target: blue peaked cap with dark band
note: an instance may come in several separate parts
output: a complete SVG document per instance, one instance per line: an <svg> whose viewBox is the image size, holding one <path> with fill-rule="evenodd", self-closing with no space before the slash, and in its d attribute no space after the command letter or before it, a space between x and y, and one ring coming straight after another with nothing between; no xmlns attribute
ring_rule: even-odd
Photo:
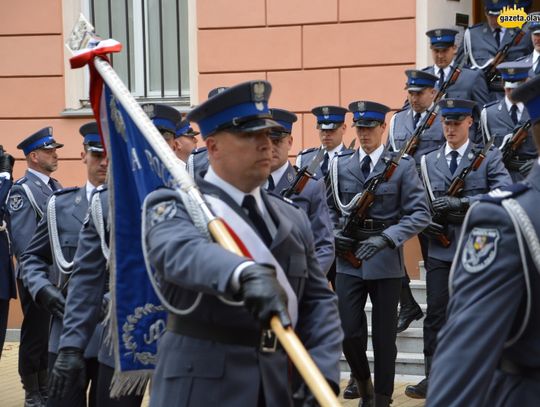
<svg viewBox="0 0 540 407"><path fill-rule="evenodd" d="M430 39L431 46L434 48L447 48L453 46L455 43L455 38L459 31L453 29L441 28L437 29L433 29L426 32L426 34Z"/></svg>
<svg viewBox="0 0 540 407"><path fill-rule="evenodd" d="M83 144L87 146L87 151L100 152L105 151L99 134L97 122L90 122L81 126L79 130L80 133L83 137Z"/></svg>
<svg viewBox="0 0 540 407"><path fill-rule="evenodd" d="M260 80L245 82L229 88L215 95L191 111L187 116L187 120L198 124L203 140L218 131L226 130L237 132L254 132L271 128L282 128L279 124L272 119L268 106L268 102L271 91L271 86L269 82Z"/></svg>
<svg viewBox="0 0 540 407"><path fill-rule="evenodd" d="M272 117L283 129L282 133L292 133L292 129L293 123L297 121L297 115L289 111L282 109L272 108L270 110Z"/></svg>
<svg viewBox="0 0 540 407"><path fill-rule="evenodd" d="M473 116L473 112L476 105L476 102L470 100L458 99L442 99L439 103L441 116L447 121L460 121L464 120L468 116Z"/></svg>
<svg viewBox="0 0 540 407"><path fill-rule="evenodd" d="M425 88L434 88L436 83L440 79L436 76L427 72L419 70L406 70L405 73L407 77L406 89L415 92L423 90Z"/></svg>
<svg viewBox="0 0 540 407"><path fill-rule="evenodd" d="M311 111L317 118L317 128L323 130L332 130L338 128L345 120L345 116L348 110L339 106L320 106L312 109Z"/></svg>
<svg viewBox="0 0 540 407"><path fill-rule="evenodd" d="M186 120L184 120L179 123L175 133L175 138L182 136L190 137L194 137L201 133L198 132L193 130L194 129L190 126L190 122Z"/></svg>
<svg viewBox="0 0 540 407"><path fill-rule="evenodd" d="M227 87L218 87L211 89L208 94L208 98L210 98L220 93L221 93L227 89L229 88Z"/></svg>
<svg viewBox="0 0 540 407"><path fill-rule="evenodd" d="M528 78L530 69L532 64L519 61L511 61L509 62L505 62L498 65L497 69L501 74L502 79L507 82L519 82L524 80Z"/></svg>
<svg viewBox="0 0 540 407"><path fill-rule="evenodd" d="M376 102L366 101L356 101L349 104L349 109L353 114L353 127L375 127L385 122L386 115L391 109L387 106Z"/></svg>
<svg viewBox="0 0 540 407"><path fill-rule="evenodd" d="M484 7L488 14L493 15L499 15L503 8L507 6L509 6L513 7L513 1L505 0L484 0Z"/></svg>
<svg viewBox="0 0 540 407"><path fill-rule="evenodd" d="M519 102L523 102L529 113L532 122L534 123L540 121L540 75L538 75L533 78L528 80L512 91L511 96L513 100Z"/></svg>
<svg viewBox="0 0 540 407"><path fill-rule="evenodd" d="M55 141L53 137L53 131L52 127L46 127L29 136L17 145L17 149L23 150L25 156L31 152L38 149L45 149L62 148L64 145Z"/></svg>
<svg viewBox="0 0 540 407"><path fill-rule="evenodd" d="M178 124L181 120L181 113L173 107L168 105L151 103L141 104L142 108L151 120L158 130L167 131L175 134Z"/></svg>
<svg viewBox="0 0 540 407"><path fill-rule="evenodd" d="M528 31L532 34L539 34L540 32L540 21L535 20L531 20L527 25L526 27ZM540 13L538 12L533 12L535 13L530 13L529 16L533 16L534 15L535 17L540 19Z"/></svg>

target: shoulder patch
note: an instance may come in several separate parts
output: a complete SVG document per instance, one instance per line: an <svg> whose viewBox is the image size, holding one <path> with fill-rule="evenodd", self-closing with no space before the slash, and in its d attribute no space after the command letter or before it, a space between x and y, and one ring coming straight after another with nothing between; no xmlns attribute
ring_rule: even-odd
<svg viewBox="0 0 540 407"><path fill-rule="evenodd" d="M177 206L175 200L169 200L160 202L153 206L150 210L150 225L154 226L166 220L172 219L175 215L177 211Z"/></svg>
<svg viewBox="0 0 540 407"><path fill-rule="evenodd" d="M300 151L298 155L302 155L313 151L318 150L319 147L311 147L313 148L308 148L301 151Z"/></svg>
<svg viewBox="0 0 540 407"><path fill-rule="evenodd" d="M503 200L520 195L531 188L529 184L522 182L514 184L493 190L486 194L480 197L480 201L485 202L489 202L499 204L501 204Z"/></svg>
<svg viewBox="0 0 540 407"><path fill-rule="evenodd" d="M60 195L65 194L71 192L77 191L81 188L76 186L74 187L68 187L57 190L52 193L55 195Z"/></svg>
<svg viewBox="0 0 540 407"><path fill-rule="evenodd" d="M9 201L8 205L10 210L15 212L19 210L23 207L24 202L24 198L21 194L15 193L16 194L11 194L9 197Z"/></svg>
<svg viewBox="0 0 540 407"><path fill-rule="evenodd" d="M461 260L462 265L466 271L473 274L482 271L492 264L497 257L498 245L500 238L500 234L497 229L479 228L477 227L472 229L465 244Z"/></svg>
<svg viewBox="0 0 540 407"><path fill-rule="evenodd" d="M20 185L24 184L27 180L27 178L28 177L24 176L13 183L16 185Z"/></svg>
<svg viewBox="0 0 540 407"><path fill-rule="evenodd" d="M468 29L471 29L481 27L483 26L483 23L481 22L479 23L478 23L472 26L468 27Z"/></svg>
<svg viewBox="0 0 540 407"><path fill-rule="evenodd" d="M497 104L501 101L499 100L494 100L496 101L492 101L486 104L484 104L483 108L486 108Z"/></svg>
<svg viewBox="0 0 540 407"><path fill-rule="evenodd" d="M291 205L298 209L299 209L299 206L290 199L282 196L272 191L267 191L267 194L270 196L274 197Z"/></svg>
<svg viewBox="0 0 540 407"><path fill-rule="evenodd" d="M337 153L337 157L341 157L348 156L354 154L355 150L344 149Z"/></svg>

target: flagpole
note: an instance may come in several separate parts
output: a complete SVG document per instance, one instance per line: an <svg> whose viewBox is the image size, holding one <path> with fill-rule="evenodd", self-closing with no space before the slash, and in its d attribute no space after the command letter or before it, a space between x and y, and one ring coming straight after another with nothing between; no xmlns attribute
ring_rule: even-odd
<svg viewBox="0 0 540 407"><path fill-rule="evenodd" d="M122 81L108 62L99 57L93 57L93 63L100 75L127 112L168 170L176 184L176 187L181 189L200 207L208 222L207 226L214 239L224 248L239 255L243 255L241 250L232 237L222 221L212 213L198 189L194 181L183 166L179 165L179 160ZM291 327L285 328L277 316L273 316L269 324L283 347L315 397L322 407L336 407L340 405L335 395L324 377Z"/></svg>

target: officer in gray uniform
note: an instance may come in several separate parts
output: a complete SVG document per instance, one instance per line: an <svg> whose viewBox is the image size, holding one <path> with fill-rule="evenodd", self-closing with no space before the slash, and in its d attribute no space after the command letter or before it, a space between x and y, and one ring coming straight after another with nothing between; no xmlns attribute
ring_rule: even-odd
<svg viewBox="0 0 540 407"><path fill-rule="evenodd" d="M326 199L326 189L323 179L316 180L310 179L300 194L294 194L289 197L293 202L307 213L314 239L316 256L322 270L326 275L334 260L334 241L332 224ZM280 109L271 109L272 118L283 127L283 131L274 129L270 134L272 141L272 155L271 172L267 184L267 190L280 194L291 187L297 175L296 171L287 159L293 143L292 132L293 123L298 119L294 113Z"/></svg>
<svg viewBox="0 0 540 407"><path fill-rule="evenodd" d="M24 317L21 327L21 335L19 353L19 371L25 392L25 407L41 406L47 397L47 348L50 314L45 310L35 304L31 295L22 282L20 257L30 241L43 214L46 201L53 192L61 188L60 183L49 176L58 168L58 160L57 149L64 146L54 140L51 126L42 129L23 140L16 148L23 150L28 167L25 176L15 182L11 191L8 206L11 218L11 240L14 254L17 260L16 273L18 290Z"/></svg>
<svg viewBox="0 0 540 407"><path fill-rule="evenodd" d="M23 282L37 304L48 311L53 316L49 336L49 351L48 362L49 370L53 368L58 350L58 345L61 332L66 291L69 277L73 269L73 260L78 243L79 233L87 212L90 195L95 188L105 182L108 163L98 131L97 123L91 122L80 127L80 133L83 137L84 150L81 154L82 160L86 166L87 180L84 186L67 188L55 191L46 204L42 218L37 227L34 236L21 256ZM100 334L98 332L85 351L87 384L83 387L72 387L70 392L62 398L49 398L47 405L52 407L69 406L87 406L86 394L89 382L92 382L89 398L90 405L95 405L95 396L97 373L97 341ZM56 273L50 273L51 265L55 267Z"/></svg>
<svg viewBox="0 0 540 407"><path fill-rule="evenodd" d="M509 5L507 1L499 0L484 0L484 6L486 21L470 27L465 30L463 40L460 46L458 56L465 54L466 62L466 66L476 70L480 73L485 68L489 65L493 58L506 44L511 43L519 31L514 28L506 28L502 27L498 24L497 19L503 7ZM511 46L505 61L512 61L531 53L533 48L530 36L525 35L517 45ZM496 86L490 85L491 99L498 99L504 96ZM461 96L453 95L449 97L466 98L464 95Z"/></svg>
<svg viewBox="0 0 540 407"><path fill-rule="evenodd" d="M540 199L540 163L537 159L533 168L525 181L483 196L468 212L460 239L458 254L454 262L451 277L451 294L446 323L439 335L439 345L435 355L426 406L540 406L540 297L540 264L539 254L540 218L537 213ZM513 90L513 99L525 103L534 124L533 131L536 143L540 147L540 76Z"/></svg>
<svg viewBox="0 0 540 407"><path fill-rule="evenodd" d="M494 144L502 150L504 150L504 146L510 141L514 132L525 125L530 119L528 113L524 107L523 103L515 102L512 97L512 91L527 79L530 65L522 62L514 61L501 64L498 67L504 82L505 97L498 101L493 102L485 106L481 115L481 123L485 136L489 139L494 138ZM504 163L510 174L514 182L516 182L524 179L530 170L537 156L537 150L532 137L532 132L529 130L525 140L521 145Z"/></svg>
<svg viewBox="0 0 540 407"><path fill-rule="evenodd" d="M335 295L329 288L315 256L312 235L307 217L302 210L260 188L270 175L271 147L268 129L280 126L272 119L267 106L271 85L266 81L252 81L232 87L203 103L188 115L188 120L197 123L208 148L210 165L204 177L196 180L201 191L211 203L214 210L220 208L228 213L227 223L251 237L243 243L259 251L259 255L250 251L256 260L265 252L270 255L264 264L230 252L209 240L195 227L177 193L165 188L148 195L146 237L149 259L164 295L174 308L185 309L202 293L198 306L186 315L168 314L167 328L158 345L158 362L152 383L151 406L219 405L224 406L289 406L292 402L288 378L288 358L280 346L275 347L275 337L266 331L270 317L275 314L286 327L297 320L295 330L325 377L336 392L339 388L339 361L342 338ZM230 300L243 300L243 306ZM313 397L307 391L304 401Z"/></svg>
<svg viewBox="0 0 540 407"><path fill-rule="evenodd" d="M174 150L178 158L187 164L188 159L191 154L196 148L198 140L196 136L200 133L193 130L190 124L187 120L182 120L178 125L175 134L175 146Z"/></svg>
<svg viewBox="0 0 540 407"><path fill-rule="evenodd" d="M51 372L50 393L61 397L72 387L77 385L85 369L83 354L97 331L101 333L98 344L98 373L96 405L100 407L140 407L143 395L129 395L114 399L110 398L110 390L115 364L111 343L105 341L108 326L100 327L100 322L108 310L109 294L109 275L107 267L109 252L109 225L108 221L109 207L109 195L106 185L99 186L91 197L89 211L79 235L79 241L74 259L74 269L69 282L65 308L62 333L60 339L58 357Z"/></svg>
<svg viewBox="0 0 540 407"><path fill-rule="evenodd" d="M408 70L404 72L407 77L406 88L408 92L408 107L396 113L390 121L387 145L394 151L398 151L403 148L416 130L428 117L428 112L433 106L433 102L437 92L435 88L439 78L427 72L418 70ZM401 332L407 329L411 322L423 318L423 312L414 298L409 284L410 280L405 269L406 274L402 282L402 288L400 298L400 308L398 318L397 333ZM442 132L441 122L435 119L429 129L424 132L413 156L419 172L420 157L439 148L445 141ZM427 258L427 238L420 234L418 234L424 262Z"/></svg>
<svg viewBox="0 0 540 407"><path fill-rule="evenodd" d="M1 356L6 334L9 311L9 300L16 298L16 290L12 258L12 251L9 237L10 219L6 204L8 195L12 186L12 172L15 160L10 154L0 149L0 359Z"/></svg>
<svg viewBox="0 0 540 407"><path fill-rule="evenodd" d="M395 375L397 306L401 289L401 281L405 274L402 247L405 241L419 233L429 222L430 218L426 198L412 158L405 155L401 160L392 177L377 188L374 201L355 236L345 236L339 231L336 236L337 273L336 282L340 315L345 335L343 346L345 355L357 384L361 399L360 406L389 406L393 392ZM371 101L360 101L349 104L349 110L353 112L357 136L361 147L353 153L340 153L332 162L330 173L333 200L330 206L331 216L337 228L342 229L355 203L371 180L382 174L390 157L381 143L386 126L385 115L390 109L386 106ZM372 327L375 371L375 387L371 383L370 369L366 353L368 336L368 326L364 309L368 294L373 305ZM350 252L362 263L357 269L343 257Z"/></svg>
<svg viewBox="0 0 540 407"><path fill-rule="evenodd" d="M319 137L321 141L321 147L319 147L305 149L298 153L296 160L296 167L301 168L310 164L317 154L320 148L324 148L326 150L323 160L320 164L320 171L316 171L313 178L318 179L326 176L328 172L329 164L339 151L347 150L343 143L343 137L346 131L345 117L347 109L337 106L320 106L312 109L312 113L317 117L317 128L319 132Z"/></svg>
<svg viewBox="0 0 540 407"><path fill-rule="evenodd" d="M426 35L430 38L430 46L434 65L422 69L438 77L437 86L440 89L442 85L449 77L453 67L461 60L459 54L456 58L457 47L455 43L458 31L452 29L442 28L426 31ZM456 82L447 88L446 98L451 98L466 99L475 101L479 109L485 104L492 100L483 73L472 69L462 68L460 75Z"/></svg>
<svg viewBox="0 0 540 407"><path fill-rule="evenodd" d="M197 176L203 176L208 169L209 164L208 157L208 152L205 146L194 149L188 158L186 168L189 174L194 178Z"/></svg>
<svg viewBox="0 0 540 407"><path fill-rule="evenodd" d="M426 268L427 312L424 321L424 349L426 378L417 384L406 387L405 394L413 398L425 398L427 389L432 358L437 345L437 334L445 322L445 314L448 301L448 276L452 260L456 251L457 241L464 215L470 204L478 199L483 194L493 189L509 185L512 181L506 169L502 163L500 151L491 146L478 169L469 172L464 181L463 189L459 196L450 196L446 193L454 179L462 174L463 170L470 167L480 149L468 139L468 131L473 122L473 111L476 102L466 100L452 99L443 99L440 103L444 134L447 141L440 149L421 158L422 175L431 203L435 221L424 232L430 236ZM436 238L441 232L450 240L450 245L444 247Z"/></svg>
<svg viewBox="0 0 540 407"><path fill-rule="evenodd" d="M533 51L529 54L517 60L531 65L530 76L532 77L536 75L540 74L540 34L540 21L530 21L526 26L527 31L530 35L531 41L533 45ZM531 13L534 14L540 17L540 13Z"/></svg>

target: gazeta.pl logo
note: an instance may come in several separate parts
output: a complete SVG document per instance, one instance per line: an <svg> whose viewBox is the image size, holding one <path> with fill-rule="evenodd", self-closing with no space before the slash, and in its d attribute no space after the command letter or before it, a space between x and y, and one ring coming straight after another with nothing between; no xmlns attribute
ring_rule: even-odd
<svg viewBox="0 0 540 407"><path fill-rule="evenodd" d="M497 19L500 26L506 28L519 28L521 29L524 24L532 21L536 22L540 22L540 15L536 14L531 14L529 15L525 12L523 7L519 8L515 5L513 7L507 6L502 9Z"/></svg>

